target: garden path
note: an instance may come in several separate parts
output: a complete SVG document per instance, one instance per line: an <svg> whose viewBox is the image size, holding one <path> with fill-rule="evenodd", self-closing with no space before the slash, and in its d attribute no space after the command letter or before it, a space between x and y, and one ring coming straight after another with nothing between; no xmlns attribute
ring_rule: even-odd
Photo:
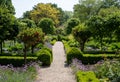
<svg viewBox="0 0 120 82"><path fill-rule="evenodd" d="M38 74L37 81L35 82L76 82L75 79L74 74L73 76L71 68L66 65L65 60L66 62L64 47L62 42L58 41L59 42L56 42L52 49L53 53L53 58L54 56L53 61L53 62L50 67L43 67L38 70Z"/></svg>

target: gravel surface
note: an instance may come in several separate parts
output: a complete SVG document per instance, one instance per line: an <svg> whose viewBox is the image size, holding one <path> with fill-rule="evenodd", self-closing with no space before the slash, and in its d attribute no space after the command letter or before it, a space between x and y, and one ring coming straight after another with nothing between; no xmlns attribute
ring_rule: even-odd
<svg viewBox="0 0 120 82"><path fill-rule="evenodd" d="M53 53L53 58L54 56L53 61L53 62L50 67L41 67L38 71L37 81L35 82L76 82L75 79L74 74L73 76L71 68L66 65L65 61L66 61L64 48L63 43L58 41L59 42L56 42L52 49Z"/></svg>

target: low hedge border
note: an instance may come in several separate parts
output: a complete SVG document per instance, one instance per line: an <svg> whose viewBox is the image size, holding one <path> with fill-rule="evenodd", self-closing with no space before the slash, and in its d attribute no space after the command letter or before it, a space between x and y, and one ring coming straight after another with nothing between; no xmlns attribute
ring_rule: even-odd
<svg viewBox="0 0 120 82"><path fill-rule="evenodd" d="M66 54L67 56L66 55L67 63L70 64L72 60L72 59L76 58L82 61L83 64L94 64L101 60L108 59L120 58L120 55L118 54L99 54L101 53L95 54L96 53L92 54L85 54L81 53L81 52L78 48L74 47L70 47L67 45L65 45ZM79 52L79 55L77 56L75 55L78 54ZM77 53L76 51L77 48ZM81 55L83 56L78 56ZM71 55L68 55L69 54ZM69 56L70 56L70 57L69 58ZM71 58L71 59L70 60L70 58Z"/></svg>
<svg viewBox="0 0 120 82"><path fill-rule="evenodd" d="M9 56L0 56L0 65L6 65L11 64L15 67L19 67L24 65L24 57L17 57L13 56L15 57ZM27 57L27 63L32 61L34 61L32 62L37 61L37 57Z"/></svg>
<svg viewBox="0 0 120 82"><path fill-rule="evenodd" d="M83 58L82 57L83 55L81 54L83 54L78 48L72 47L67 51L66 55L67 54L66 56L67 60L67 64L71 64L72 63L72 59L78 58L77 59Z"/></svg>
<svg viewBox="0 0 120 82"><path fill-rule="evenodd" d="M84 54L116 54L116 51L83 51Z"/></svg>

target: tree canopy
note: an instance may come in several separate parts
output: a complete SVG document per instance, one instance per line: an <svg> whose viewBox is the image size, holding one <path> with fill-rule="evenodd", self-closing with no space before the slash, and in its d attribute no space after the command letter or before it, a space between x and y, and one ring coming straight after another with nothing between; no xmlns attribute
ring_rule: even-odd
<svg viewBox="0 0 120 82"><path fill-rule="evenodd" d="M92 16L96 14L98 13L96 12L98 12L101 5L101 0L79 0L79 4L74 5L74 15L72 15L76 18L80 18L78 19L82 22L84 22Z"/></svg>
<svg viewBox="0 0 120 82"><path fill-rule="evenodd" d="M38 25L38 27L42 28L43 32L46 34L53 34L54 32L54 23L52 19L48 18L45 18L41 19Z"/></svg>
<svg viewBox="0 0 120 82"><path fill-rule="evenodd" d="M39 43L43 41L44 35L44 34L40 28L27 28L27 29L20 32L18 36L18 39L21 40L24 44L24 55L25 65L26 63L26 52L28 48L34 46Z"/></svg>
<svg viewBox="0 0 120 82"><path fill-rule="evenodd" d="M25 15L24 13L24 17L27 16L31 19L35 21L36 24L38 24L41 19L44 18L50 18L54 21L56 25L58 25L60 21L59 20L60 11L54 7L49 3L45 4L44 3L40 3L36 5L35 5L31 11L27 11Z"/></svg>
<svg viewBox="0 0 120 82"><path fill-rule="evenodd" d="M91 32L90 31L85 24L81 24L79 25L72 29L74 30L72 31L74 38L80 43L80 47L81 51L84 51L84 47L86 42L91 36Z"/></svg>
<svg viewBox="0 0 120 82"><path fill-rule="evenodd" d="M15 33L15 31L17 28L18 27L13 27L15 24L15 18L13 14L9 13L9 10L8 10L4 8L0 8L0 38L1 50L2 53L2 42L6 39L11 39L11 38L7 36L16 36L12 33Z"/></svg>
<svg viewBox="0 0 120 82"><path fill-rule="evenodd" d="M10 0L0 0L0 6L1 8L5 8L8 9L11 14L15 14L15 9L13 5L12 6L12 1Z"/></svg>

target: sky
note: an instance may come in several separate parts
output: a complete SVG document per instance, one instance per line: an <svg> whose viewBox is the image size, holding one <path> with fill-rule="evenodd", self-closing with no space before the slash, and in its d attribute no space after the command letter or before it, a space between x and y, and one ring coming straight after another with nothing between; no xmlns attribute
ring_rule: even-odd
<svg viewBox="0 0 120 82"><path fill-rule="evenodd" d="M39 3L53 3L58 4L56 5L64 10L69 11L73 11L73 9L74 5L78 3L78 0L12 0L13 6L15 7L16 15L15 15L17 18L22 17L23 13L26 11L33 10L31 9L35 6L33 5L37 5Z"/></svg>

